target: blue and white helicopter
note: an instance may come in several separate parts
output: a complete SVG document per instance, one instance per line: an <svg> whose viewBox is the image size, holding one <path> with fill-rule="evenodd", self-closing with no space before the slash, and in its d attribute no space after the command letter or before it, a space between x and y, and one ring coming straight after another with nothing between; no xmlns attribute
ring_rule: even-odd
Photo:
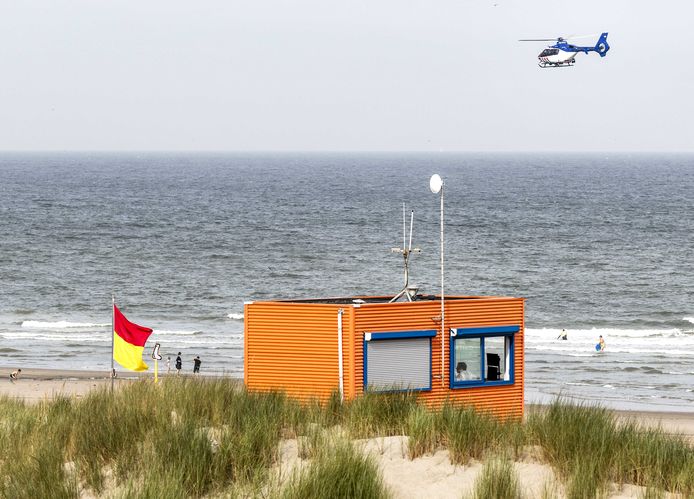
<svg viewBox="0 0 694 499"><path fill-rule="evenodd" d="M604 32L600 36L595 46L591 47L578 46L568 43L568 39L575 39L592 37L597 35L572 36L565 38L527 39L518 40L523 42L532 41L556 41L555 45L550 45L538 55L538 66L542 68L546 68L569 67L575 65L575 58L578 53L583 53L596 52L603 58L610 48L607 39L608 33Z"/></svg>

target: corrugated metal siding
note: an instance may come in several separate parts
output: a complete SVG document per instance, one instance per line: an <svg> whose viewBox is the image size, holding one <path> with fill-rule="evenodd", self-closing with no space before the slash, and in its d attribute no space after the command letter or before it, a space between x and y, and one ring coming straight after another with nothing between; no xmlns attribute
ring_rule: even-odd
<svg viewBox="0 0 694 499"><path fill-rule="evenodd" d="M381 332L436 329L440 332L440 301L407 303L368 303L360 306L287 302L258 302L245 305L244 380L250 390L283 390L295 397L302 399L318 398L325 400L338 386L337 312L341 307L344 311L343 324L344 389L346 399L354 398L363 392L363 341L365 332ZM491 297L460 300L446 300L446 333L449 328L511 325L520 325L520 331L515 336L514 349L515 383L511 385L480 387L451 390L449 386L449 334L444 337L444 367L441 371L441 334L431 339L432 351L432 390L419 392L420 401L432 406L439 406L447 400L472 405L481 410L491 412L502 417L522 417L524 392L524 302L522 298Z"/></svg>
<svg viewBox="0 0 694 499"><path fill-rule="evenodd" d="M367 382L370 389L386 389L397 388L411 389L428 388L430 384L430 338L413 338L409 339L395 339L372 341L365 343L368 357L367 368Z"/></svg>
<svg viewBox="0 0 694 499"><path fill-rule="evenodd" d="M337 342L338 334L337 318L340 307L346 310L343 316L343 355L347 360L349 356L349 308L335 305L268 302L256 302L245 306L245 331L244 380L248 389L260 391L281 390L293 396L304 399L315 398L326 399L339 385L338 351ZM348 375L345 362L345 385L353 382L353 376Z"/></svg>
<svg viewBox="0 0 694 499"><path fill-rule="evenodd" d="M439 406L447 400L458 403L467 404L502 417L521 418L523 414L524 392L524 300L520 298L485 298L479 299L446 301L446 333L449 328L512 325L521 325L520 331L515 336L514 346L515 384L509 385L469 388L450 390L449 385L449 335L444 336L444 356L443 379L441 368L441 333L432 339L432 390L419 392L419 398L428 405ZM426 329L437 328L440 332L440 301L390 304L365 304L355 310L355 332L356 338L355 371L358 379L363 370L363 349L361 341L365 332ZM358 395L363 390L359 378L354 390Z"/></svg>

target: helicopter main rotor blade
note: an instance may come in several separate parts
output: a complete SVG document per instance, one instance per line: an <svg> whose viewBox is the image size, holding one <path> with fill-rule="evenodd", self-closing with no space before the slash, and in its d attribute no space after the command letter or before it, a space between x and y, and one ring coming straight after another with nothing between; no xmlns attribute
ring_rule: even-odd
<svg viewBox="0 0 694 499"><path fill-rule="evenodd" d="M525 42L544 41L556 41L559 39L555 38L545 38L541 39L520 39L517 41Z"/></svg>

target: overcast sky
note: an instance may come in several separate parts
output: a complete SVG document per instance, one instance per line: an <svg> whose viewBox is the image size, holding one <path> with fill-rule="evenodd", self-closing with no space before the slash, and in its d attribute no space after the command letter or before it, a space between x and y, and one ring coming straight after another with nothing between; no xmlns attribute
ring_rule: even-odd
<svg viewBox="0 0 694 499"><path fill-rule="evenodd" d="M694 151L694 65L692 61L694 3L689 0L485 0L293 0L289 1L69 0L5 0L0 3L0 150L26 150L423 151L585 151ZM520 38L594 33L608 30L611 50L606 57L579 54L574 68L539 69L536 56L546 44L516 42Z"/></svg>

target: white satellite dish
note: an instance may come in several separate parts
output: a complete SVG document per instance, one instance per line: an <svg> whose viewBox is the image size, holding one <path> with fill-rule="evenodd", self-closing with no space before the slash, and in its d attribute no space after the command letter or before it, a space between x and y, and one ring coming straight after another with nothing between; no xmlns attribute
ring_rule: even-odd
<svg viewBox="0 0 694 499"><path fill-rule="evenodd" d="M435 194L440 192L441 189L443 185L443 181L439 174L435 174L431 176L430 181L430 188L431 192Z"/></svg>

